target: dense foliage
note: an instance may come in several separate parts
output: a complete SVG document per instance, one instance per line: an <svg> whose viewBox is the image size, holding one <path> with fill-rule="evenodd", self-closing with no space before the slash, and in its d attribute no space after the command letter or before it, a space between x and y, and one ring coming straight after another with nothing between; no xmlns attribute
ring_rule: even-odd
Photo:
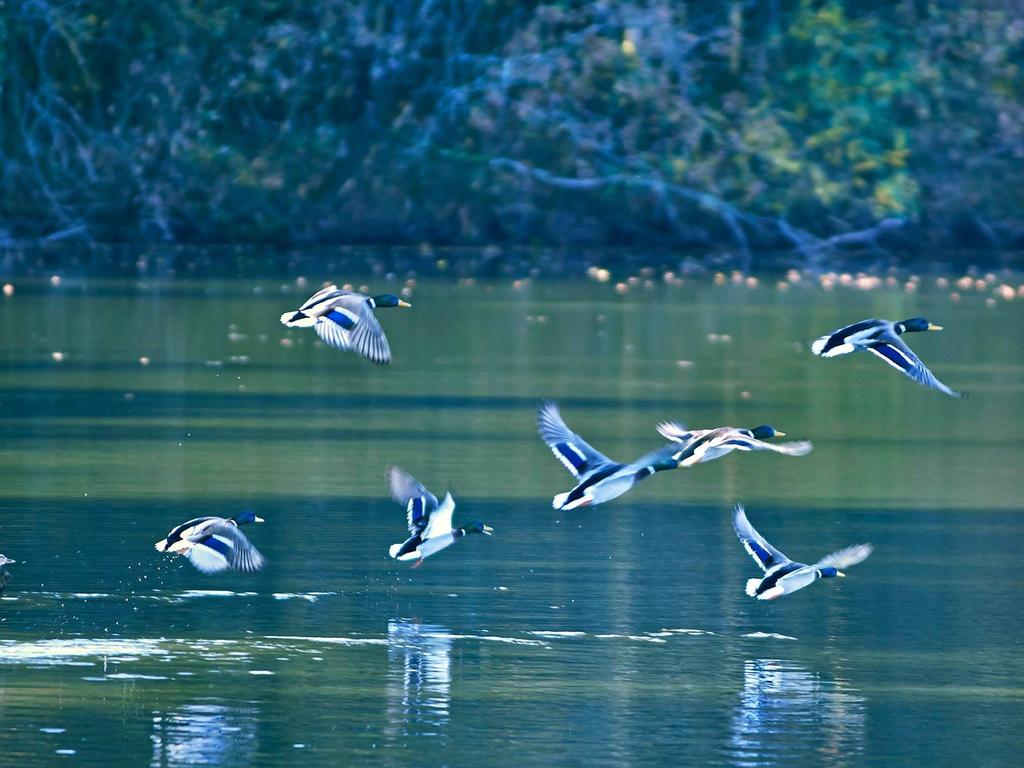
<svg viewBox="0 0 1024 768"><path fill-rule="evenodd" d="M1021 173L1024 162L1024 15L1019 2L895 2L839 0L523 2L516 0L175 0L153 3L107 0L4 0L0 10L0 241L79 237L105 242L247 242L293 246L323 243L724 244L742 254L789 247L811 258L832 245L1017 247L1024 244Z"/></svg>

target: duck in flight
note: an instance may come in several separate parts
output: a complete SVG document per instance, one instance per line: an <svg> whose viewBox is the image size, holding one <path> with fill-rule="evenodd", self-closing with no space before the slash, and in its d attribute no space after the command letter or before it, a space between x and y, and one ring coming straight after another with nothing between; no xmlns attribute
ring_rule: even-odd
<svg viewBox="0 0 1024 768"><path fill-rule="evenodd" d="M640 481L659 471L677 469L686 447L673 442L626 464L615 462L595 449L566 425L555 402L546 400L539 407L537 416L538 430L541 437L554 454L577 480L577 485L569 491L555 496L552 503L554 509L569 510L584 506L601 504L624 494Z"/></svg>
<svg viewBox="0 0 1024 768"><path fill-rule="evenodd" d="M700 430L689 430L676 422L662 422L657 427L658 432L668 440L681 444L683 450L680 456L679 466L687 467L717 459L735 450L747 451L766 450L790 456L804 456L814 448L810 441L798 441L779 443L770 443L766 440L786 435L768 424L751 429L732 427L722 427Z"/></svg>
<svg viewBox="0 0 1024 768"><path fill-rule="evenodd" d="M257 517L252 511L245 511L231 518L223 518L211 516L196 518L177 526L163 539L155 544L156 551L177 553L188 558L195 567L205 573L213 573L231 569L244 572L257 571L264 565L264 558L238 527L250 523L262 523L264 519Z"/></svg>
<svg viewBox="0 0 1024 768"><path fill-rule="evenodd" d="M869 556L874 548L869 544L859 544L833 552L812 565L792 561L773 546L753 528L746 516L742 505L737 504L734 511L733 526L737 536L745 548L766 574L761 578L752 578L747 581L746 594L761 600L773 600L801 589L822 578L845 577L841 569L850 567L861 562Z"/></svg>
<svg viewBox="0 0 1024 768"><path fill-rule="evenodd" d="M388 341L374 311L379 308L412 306L395 295L385 294L371 297L360 293L341 289L332 284L322 289L309 298L297 311L284 313L279 320L287 327L312 327L322 341L337 349L345 351L352 350L368 360L381 365L390 363L391 353Z"/></svg>
<svg viewBox="0 0 1024 768"><path fill-rule="evenodd" d="M454 528L452 520L455 503L449 491L441 502L418 481L399 467L393 466L388 469L387 475L392 497L406 508L409 537L402 544L393 544L389 549L389 557L402 561L417 560L413 567L419 567L425 559L450 546L469 534L475 533L489 535L493 534L493 528L478 521L462 527Z"/></svg>
<svg viewBox="0 0 1024 768"><path fill-rule="evenodd" d="M942 326L937 325L920 316L897 322L875 318L867 319L838 329L827 335L820 337L811 344L811 352L820 357L836 357L862 350L867 350L920 384L936 389L952 397L960 398L965 396L952 389L937 379L918 357L900 337L906 332L942 331Z"/></svg>

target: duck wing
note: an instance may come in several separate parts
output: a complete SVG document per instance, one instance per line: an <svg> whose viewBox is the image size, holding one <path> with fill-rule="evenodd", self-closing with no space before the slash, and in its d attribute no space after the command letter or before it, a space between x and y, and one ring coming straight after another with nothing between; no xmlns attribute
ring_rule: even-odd
<svg viewBox="0 0 1024 768"><path fill-rule="evenodd" d="M814 564L813 568L834 567L840 570L850 567L859 563L866 559L873 551L872 545L868 544L858 544L834 552L824 557Z"/></svg>
<svg viewBox="0 0 1024 768"><path fill-rule="evenodd" d="M809 441L796 441L777 443L759 440L753 437L748 430L741 430L737 429L724 436L716 442L715 447L722 446L728 446L734 449L746 451L761 450L770 450L784 455L797 456L805 455L813 450L813 443Z"/></svg>
<svg viewBox="0 0 1024 768"><path fill-rule="evenodd" d="M327 344L343 351L352 350L374 363L385 365L391 361L391 353L387 337L366 297L361 294L342 292L334 301L334 305L330 311L318 319L314 329L319 337Z"/></svg>
<svg viewBox="0 0 1024 768"><path fill-rule="evenodd" d="M399 467L393 466L388 469L387 475L392 496L397 502L404 505L407 511L407 522L410 533L414 535L422 534L432 515L438 507L438 499L417 480Z"/></svg>
<svg viewBox="0 0 1024 768"><path fill-rule="evenodd" d="M895 334L886 333L879 340L868 344L867 349L887 363L920 384L936 389L952 397L961 398L962 394L952 389L937 379L914 352Z"/></svg>
<svg viewBox="0 0 1024 768"><path fill-rule="evenodd" d="M869 318L835 330L828 334L820 337L811 343L811 352L815 355L825 357L833 357L849 354L856 351L858 342L862 342L868 337L877 332L879 328L883 327L889 322L878 318Z"/></svg>
<svg viewBox="0 0 1024 768"><path fill-rule="evenodd" d="M568 428L561 416L557 404L553 401L545 401L540 405L537 415L538 430L543 440L562 463L575 477L580 478L600 468L616 465L612 460L592 447L581 437Z"/></svg>
<svg viewBox="0 0 1024 768"><path fill-rule="evenodd" d="M428 523L423 533L422 537L424 541L445 534L450 534L453 528L452 518L455 506L454 500L450 493L446 493L445 497L439 504L434 512L430 515Z"/></svg>
<svg viewBox="0 0 1024 768"><path fill-rule="evenodd" d="M193 544L186 555L195 567L205 573L214 573L230 569L246 572L258 571L264 565L264 558L235 524L225 521L205 527L194 537L189 539Z"/></svg>
<svg viewBox="0 0 1024 768"><path fill-rule="evenodd" d="M745 514L744 508L741 504L737 504L734 510L733 523L734 531L743 544L747 551L764 571L768 572L781 565L793 562L769 543L766 539L753 528Z"/></svg>
<svg viewBox="0 0 1024 768"><path fill-rule="evenodd" d="M656 427L657 432L670 441L679 442L686 442L709 431L707 430L688 430L685 426L675 422L660 422Z"/></svg>

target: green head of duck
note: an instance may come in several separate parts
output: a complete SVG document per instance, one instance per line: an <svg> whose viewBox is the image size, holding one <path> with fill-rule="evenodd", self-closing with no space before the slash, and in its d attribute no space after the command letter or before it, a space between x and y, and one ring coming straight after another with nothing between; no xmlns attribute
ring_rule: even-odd
<svg viewBox="0 0 1024 768"><path fill-rule="evenodd" d="M762 425L751 430L753 437L759 440L764 440L776 437L785 436L785 433L777 430L772 425Z"/></svg>
<svg viewBox="0 0 1024 768"><path fill-rule="evenodd" d="M399 307L406 308L411 307L411 304L392 294L384 294L371 297L370 302L372 307L377 308L382 308Z"/></svg>
<svg viewBox="0 0 1024 768"><path fill-rule="evenodd" d="M942 331L943 327L933 323L922 317L914 317L902 321L896 324L896 331L901 334L906 332Z"/></svg>

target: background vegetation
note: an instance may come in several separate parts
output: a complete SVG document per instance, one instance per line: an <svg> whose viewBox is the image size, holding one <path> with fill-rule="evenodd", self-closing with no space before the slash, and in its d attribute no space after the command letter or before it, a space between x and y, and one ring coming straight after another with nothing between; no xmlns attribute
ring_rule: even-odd
<svg viewBox="0 0 1024 768"><path fill-rule="evenodd" d="M836 0L528 2L517 0L169 0L151 4L114 0L2 0L0 30L0 243L76 238L105 243L249 243L289 248L338 243L477 245L483 244L705 247L722 244L747 261L762 251L786 249L811 262L835 248L927 250L944 247L1008 250L1024 246L1021 175L1024 158L1024 7L1018 2Z"/></svg>

